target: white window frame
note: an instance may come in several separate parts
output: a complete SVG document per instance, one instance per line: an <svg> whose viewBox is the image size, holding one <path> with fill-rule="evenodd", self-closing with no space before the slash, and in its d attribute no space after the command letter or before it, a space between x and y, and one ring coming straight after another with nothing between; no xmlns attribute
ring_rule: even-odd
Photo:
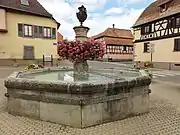
<svg viewBox="0 0 180 135"><path fill-rule="evenodd" d="M33 36L33 26L32 25L28 25L24 24L24 36L31 37Z"/></svg>
<svg viewBox="0 0 180 135"><path fill-rule="evenodd" d="M51 28L49 27L44 27L43 30L44 33L43 34L45 38L51 38Z"/></svg>

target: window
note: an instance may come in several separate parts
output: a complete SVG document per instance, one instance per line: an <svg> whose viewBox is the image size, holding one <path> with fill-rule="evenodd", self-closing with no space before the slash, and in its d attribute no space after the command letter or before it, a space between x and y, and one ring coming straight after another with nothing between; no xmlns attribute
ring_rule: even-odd
<svg viewBox="0 0 180 135"><path fill-rule="evenodd" d="M180 51L180 39L175 39L174 46L174 51Z"/></svg>
<svg viewBox="0 0 180 135"><path fill-rule="evenodd" d="M144 43L144 52L147 53L149 52L149 44L151 43L148 42L146 43Z"/></svg>
<svg viewBox="0 0 180 135"><path fill-rule="evenodd" d="M32 26L30 25L24 25L24 36L28 37L32 37L33 36L32 31Z"/></svg>
<svg viewBox="0 0 180 135"><path fill-rule="evenodd" d="M34 37L37 38L39 37L38 26L35 25L34 28Z"/></svg>
<svg viewBox="0 0 180 135"><path fill-rule="evenodd" d="M132 54L133 53L132 50L133 46L129 45L107 45L107 50L105 51L109 54Z"/></svg>
<svg viewBox="0 0 180 135"><path fill-rule="evenodd" d="M18 36L21 37L26 37L39 38L43 38L56 39L57 34L56 32L56 28L46 27L36 25L22 24L19 23L18 26Z"/></svg>
<svg viewBox="0 0 180 135"><path fill-rule="evenodd" d="M24 46L24 59L28 59L29 60L34 59L34 47L32 46Z"/></svg>
<svg viewBox="0 0 180 135"><path fill-rule="evenodd" d="M165 7L167 7L166 4L164 4L160 6L160 11L161 13L166 11L167 8Z"/></svg>
<svg viewBox="0 0 180 135"><path fill-rule="evenodd" d="M145 33L149 33L150 29L149 25L148 27L147 25L145 28Z"/></svg>
<svg viewBox="0 0 180 135"><path fill-rule="evenodd" d="M18 24L18 35L19 37L23 37L23 25L22 24Z"/></svg>
<svg viewBox="0 0 180 135"><path fill-rule="evenodd" d="M51 38L51 28L44 27L44 32L43 30L44 34L43 32L45 38Z"/></svg>
<svg viewBox="0 0 180 135"><path fill-rule="evenodd" d="M55 39L56 39L56 28L52 28L52 38Z"/></svg>
<svg viewBox="0 0 180 135"><path fill-rule="evenodd" d="M151 25L146 25L148 26L143 26L141 29L141 33L142 35L146 34L150 34L152 32L151 28L152 29Z"/></svg>
<svg viewBox="0 0 180 135"><path fill-rule="evenodd" d="M179 17L177 18L176 19L176 27L180 27L180 17Z"/></svg>
<svg viewBox="0 0 180 135"><path fill-rule="evenodd" d="M175 28L175 25L176 21L175 23L176 20L172 18L168 20L168 28Z"/></svg>
<svg viewBox="0 0 180 135"><path fill-rule="evenodd" d="M29 1L27 0L21 0L21 4L27 6L29 6Z"/></svg>

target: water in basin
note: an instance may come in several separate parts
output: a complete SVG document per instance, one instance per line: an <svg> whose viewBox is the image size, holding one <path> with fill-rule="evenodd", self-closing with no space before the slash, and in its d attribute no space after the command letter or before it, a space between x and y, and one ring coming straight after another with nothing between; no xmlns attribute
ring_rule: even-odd
<svg viewBox="0 0 180 135"><path fill-rule="evenodd" d="M74 74L73 71L56 71L52 72L45 72L37 73L27 74L20 77L21 78L33 79L43 81L59 81L57 80L68 82L75 82L74 77L73 78ZM106 80L110 79L110 78L105 76L92 73L89 73L89 77L88 80L83 80L84 81L91 81ZM81 81L82 83L82 79ZM77 80L76 81L77 83Z"/></svg>
<svg viewBox="0 0 180 135"><path fill-rule="evenodd" d="M74 71L72 70L54 70L39 72L30 73L19 76L20 78L33 79L43 81L56 81L73 82L86 82L90 81L90 82L94 81L107 80L124 79L126 80L131 79L140 75L136 72L122 70L104 69L93 69L89 71L89 76L88 80L74 80Z"/></svg>

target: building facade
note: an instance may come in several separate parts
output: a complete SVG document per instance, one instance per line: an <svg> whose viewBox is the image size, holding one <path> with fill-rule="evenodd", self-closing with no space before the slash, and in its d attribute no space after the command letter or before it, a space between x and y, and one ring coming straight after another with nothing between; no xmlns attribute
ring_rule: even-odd
<svg viewBox="0 0 180 135"><path fill-rule="evenodd" d="M135 54L135 60L138 61L144 62L148 61L152 61L154 63L154 67L168 69L180 69L180 0L157 0L148 6L140 16L133 27L134 32Z"/></svg>
<svg viewBox="0 0 180 135"><path fill-rule="evenodd" d="M56 46L53 46L53 42L57 42L57 29L59 28L60 24L53 18L51 14L47 12L37 0L1 0L0 3L0 42L0 65L10 65L15 62L21 65L35 63L38 61L42 61L43 55L47 55L48 56L52 55L55 59L57 56Z"/></svg>
<svg viewBox="0 0 180 135"><path fill-rule="evenodd" d="M92 37L92 39L101 41L105 43L106 45L106 53L104 57L104 59L108 59L112 61L133 61L133 36L130 30L114 28L116 27L113 24L113 28L108 28L103 32L97 35Z"/></svg>
<svg viewBox="0 0 180 135"><path fill-rule="evenodd" d="M63 41L63 35L62 34L58 32L57 35L57 42Z"/></svg>

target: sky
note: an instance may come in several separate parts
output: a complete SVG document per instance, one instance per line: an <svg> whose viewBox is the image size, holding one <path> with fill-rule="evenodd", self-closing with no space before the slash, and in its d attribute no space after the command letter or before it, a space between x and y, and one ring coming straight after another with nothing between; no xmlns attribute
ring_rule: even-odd
<svg viewBox="0 0 180 135"><path fill-rule="evenodd" d="M90 31L88 33L88 37L98 34L106 29L114 24L116 28L125 29L130 29L143 11L147 6L155 0L38 0L46 9L49 13L50 12L53 16L61 25L58 31L63 35L65 39L74 39L75 37L74 30L73 32L73 27L77 26L81 25L80 24L76 17L76 12L78 12L78 7L82 6L83 4L86 8L88 13L88 17L86 21L84 22L84 26L90 27Z"/></svg>

